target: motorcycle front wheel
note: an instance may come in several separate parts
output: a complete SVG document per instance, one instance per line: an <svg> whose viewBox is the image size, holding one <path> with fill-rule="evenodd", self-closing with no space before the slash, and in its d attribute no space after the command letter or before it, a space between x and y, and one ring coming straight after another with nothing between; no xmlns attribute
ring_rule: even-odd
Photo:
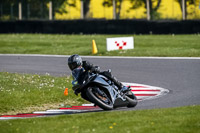
<svg viewBox="0 0 200 133"><path fill-rule="evenodd" d="M138 101L135 95L130 91L129 90L126 94L126 98L129 103L127 106L127 107L132 108L130 107L135 107L137 105Z"/></svg>
<svg viewBox="0 0 200 133"><path fill-rule="evenodd" d="M87 90L86 94L91 101L92 101L101 108L105 110L112 110L113 108L113 104L110 98L108 92L107 94L106 90L97 88L95 87L88 87Z"/></svg>

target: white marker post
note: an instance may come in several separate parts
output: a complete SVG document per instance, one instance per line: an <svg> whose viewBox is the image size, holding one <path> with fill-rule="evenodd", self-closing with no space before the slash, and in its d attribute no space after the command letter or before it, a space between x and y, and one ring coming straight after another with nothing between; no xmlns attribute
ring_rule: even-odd
<svg viewBox="0 0 200 133"><path fill-rule="evenodd" d="M107 51L116 50L121 50L130 49L134 49L134 38L132 37L120 37L118 38L107 38Z"/></svg>

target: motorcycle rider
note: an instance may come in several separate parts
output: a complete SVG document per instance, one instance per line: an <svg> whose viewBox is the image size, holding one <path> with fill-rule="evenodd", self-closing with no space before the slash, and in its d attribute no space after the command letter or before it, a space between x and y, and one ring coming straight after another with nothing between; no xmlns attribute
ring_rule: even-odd
<svg viewBox="0 0 200 133"><path fill-rule="evenodd" d="M101 74L113 82L114 82L114 83L118 88L121 92L125 92L129 90L129 87L124 86L123 84L116 79L117 78L113 76L110 71L106 71L100 72L100 68L99 66L95 66L88 61L82 61L82 58L77 54L73 54L75 55L71 55L68 59L68 65L71 71L75 70L74 69L83 67L85 71L90 71L92 72Z"/></svg>

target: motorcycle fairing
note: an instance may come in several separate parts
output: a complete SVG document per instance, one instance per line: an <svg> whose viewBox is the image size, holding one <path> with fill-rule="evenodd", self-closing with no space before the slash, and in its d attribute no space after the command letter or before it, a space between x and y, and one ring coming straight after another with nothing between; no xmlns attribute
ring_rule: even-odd
<svg viewBox="0 0 200 133"><path fill-rule="evenodd" d="M116 89L116 86L111 84L111 81L104 76L100 74L95 74L86 72L83 68L76 68L72 73L72 75L74 79L72 82L73 86L73 90L77 93L78 93L84 90L84 88L88 88L90 86L95 86L93 85L100 87L102 89L106 89L107 91L110 95L112 102L113 103L115 107L119 107L119 105L126 104L126 98L123 97L120 93L118 89ZM83 74L84 73L86 74ZM81 75L83 76L80 76Z"/></svg>
<svg viewBox="0 0 200 133"><path fill-rule="evenodd" d="M127 100L120 95L119 94L118 90L117 90L106 82L104 79L106 79L106 77L102 75L97 75L99 76L95 76L92 81L89 82L98 86L107 90L108 90L109 93L111 97L111 99L113 103L113 104L117 104L118 100L119 101L123 102Z"/></svg>

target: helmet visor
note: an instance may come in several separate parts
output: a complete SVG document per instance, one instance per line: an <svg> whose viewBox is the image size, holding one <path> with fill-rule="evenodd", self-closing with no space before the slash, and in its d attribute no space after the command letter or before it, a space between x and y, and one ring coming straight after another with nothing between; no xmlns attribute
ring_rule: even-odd
<svg viewBox="0 0 200 133"><path fill-rule="evenodd" d="M75 62L71 62L73 63L68 63L69 68L72 70L75 70L73 69L77 68L77 63Z"/></svg>

